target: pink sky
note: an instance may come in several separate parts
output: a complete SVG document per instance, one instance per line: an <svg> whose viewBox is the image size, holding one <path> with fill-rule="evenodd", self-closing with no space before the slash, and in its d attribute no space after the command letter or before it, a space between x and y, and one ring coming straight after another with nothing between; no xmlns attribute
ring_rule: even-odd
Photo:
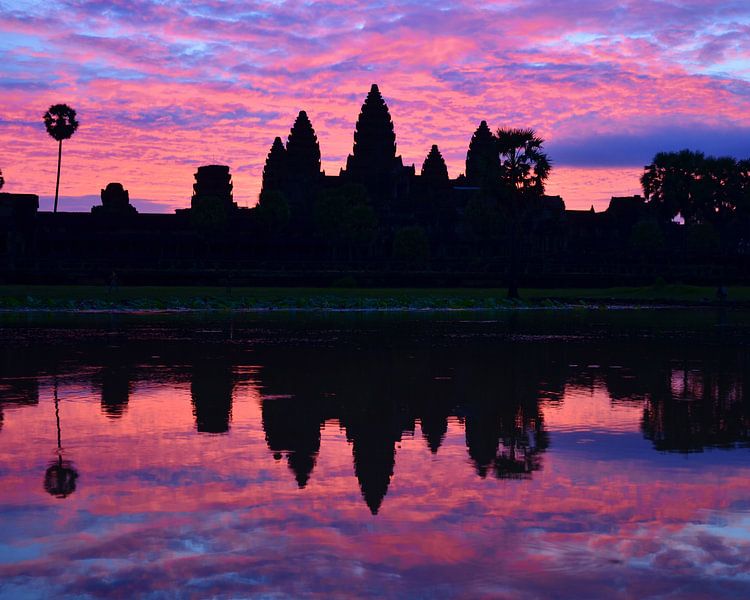
<svg viewBox="0 0 750 600"><path fill-rule="evenodd" d="M89 208L108 181L122 181L141 211L167 210L188 205L196 166L216 162L231 165L238 204L252 206L257 198L263 162L274 136L286 137L298 110L306 109L319 136L326 173L337 174L351 148L355 120L370 83L378 83L394 118L399 154L419 168L432 143L438 144L454 177L463 171L467 144L480 119L492 126L529 126L539 130L555 165L547 192L563 196L569 208L605 207L609 196L639 192L638 173L656 151L687 147L715 154L750 156L750 6L745 1L691 0L675 3L628 0L558 2L542 0L473 3L466 0L387 2L155 2L63 2L51 13L48 4L35 0L0 1L0 164L7 183L4 191L37 193L44 198L54 194L56 147L44 130L40 116L51 103L65 102L77 109L82 127L64 147L61 208Z"/></svg>

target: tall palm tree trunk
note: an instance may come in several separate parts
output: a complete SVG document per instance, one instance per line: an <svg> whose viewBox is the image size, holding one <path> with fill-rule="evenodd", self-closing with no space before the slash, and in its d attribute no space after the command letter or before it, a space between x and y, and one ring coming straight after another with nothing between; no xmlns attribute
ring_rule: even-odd
<svg viewBox="0 0 750 600"><path fill-rule="evenodd" d="M509 299L519 299L520 296L518 287L519 281L519 251L520 237L517 224L513 222L510 238L509 237L510 245L508 255L509 259L508 272L508 290L507 295Z"/></svg>
<svg viewBox="0 0 750 600"><path fill-rule="evenodd" d="M58 202L59 188L61 165L62 144L62 140L59 140L58 164L57 169L56 190L55 195L54 208L53 212L55 213L57 212Z"/></svg>

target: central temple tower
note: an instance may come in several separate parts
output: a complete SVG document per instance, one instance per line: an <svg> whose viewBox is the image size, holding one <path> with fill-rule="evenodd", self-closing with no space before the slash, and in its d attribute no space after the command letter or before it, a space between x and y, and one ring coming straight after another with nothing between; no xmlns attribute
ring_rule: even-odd
<svg viewBox="0 0 750 600"><path fill-rule="evenodd" d="M390 173L393 169L396 156L396 141L393 123L390 116L388 108L376 84L373 84L365 100L355 127L353 153L348 156L346 170L348 174L357 179L368 179L375 176L380 176Z"/></svg>
<svg viewBox="0 0 750 600"><path fill-rule="evenodd" d="M349 181L364 184L377 204L381 202L389 202L401 195L400 191L404 169L401 157L396 155L396 139L393 123L387 106L376 84L373 84L363 104L355 126L353 152L347 158L346 168L342 173Z"/></svg>

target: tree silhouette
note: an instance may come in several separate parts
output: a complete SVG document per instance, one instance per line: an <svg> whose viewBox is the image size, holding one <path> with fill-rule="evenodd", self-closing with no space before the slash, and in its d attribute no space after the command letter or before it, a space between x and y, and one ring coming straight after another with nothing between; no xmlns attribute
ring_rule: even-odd
<svg viewBox="0 0 750 600"><path fill-rule="evenodd" d="M723 225L732 217L735 211L738 199L743 193L743 179L738 162L735 158L724 156L726 157L706 157L700 169L698 185L697 204L694 208L696 214L691 220L702 223L713 223L717 225Z"/></svg>
<svg viewBox="0 0 750 600"><path fill-rule="evenodd" d="M641 178L644 194L662 220L669 221L679 213L687 224L712 223L716 225L724 225L731 219L748 194L748 161L738 161L731 157L706 157L703 153L686 149L678 152L661 152L656 154L651 164L647 165Z"/></svg>
<svg viewBox="0 0 750 600"><path fill-rule="evenodd" d="M497 185L498 174L498 156L496 139L489 128L486 121L482 121L472 136L467 153L466 162L466 178L471 185L482 187L493 187Z"/></svg>
<svg viewBox="0 0 750 600"><path fill-rule="evenodd" d="M544 140L536 135L533 129L511 129L499 128L496 134L497 141L496 145L500 160L500 178L505 187L510 190L516 199L524 199L530 196L543 196L545 182L549 175L551 168L551 164L549 159L542 149Z"/></svg>
<svg viewBox="0 0 750 600"><path fill-rule="evenodd" d="M678 152L660 152L655 155L650 165L646 166L641 177L641 183L645 196L663 221L670 221L680 212L686 220L693 219L693 207L695 206L696 182L700 168L705 159L704 153L694 152L686 149Z"/></svg>
<svg viewBox="0 0 750 600"><path fill-rule="evenodd" d="M746 218L750 216L750 159L744 159L737 162L737 170L740 188L740 192L736 200L736 204L735 209L738 216Z"/></svg>
<svg viewBox="0 0 750 600"><path fill-rule="evenodd" d="M4 188L5 180L3 176L1 168L0 170L0 189Z"/></svg>
<svg viewBox="0 0 750 600"><path fill-rule="evenodd" d="M65 104L57 104L51 106L43 116L44 123L48 134L59 143L57 174L54 208L53 212L57 213L61 164L62 144L63 140L71 138L78 128L79 124L76 118L76 111Z"/></svg>
<svg viewBox="0 0 750 600"><path fill-rule="evenodd" d="M508 297L518 299L518 284L520 233L521 224L533 206L531 200L540 198L544 193L544 186L551 169L551 162L542 148L544 140L536 135L533 129L499 128L496 133L496 148L499 158L499 171L501 191L510 229L508 238L509 244L509 276Z"/></svg>
<svg viewBox="0 0 750 600"><path fill-rule="evenodd" d="M449 181L448 170L442 155L439 150L437 145L432 145L431 149L426 158L422 166L421 175L425 180L434 185L446 185Z"/></svg>

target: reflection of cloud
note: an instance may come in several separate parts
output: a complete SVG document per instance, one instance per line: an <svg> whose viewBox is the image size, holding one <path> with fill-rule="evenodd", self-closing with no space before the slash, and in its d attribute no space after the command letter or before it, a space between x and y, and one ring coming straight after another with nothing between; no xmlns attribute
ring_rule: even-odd
<svg viewBox="0 0 750 600"><path fill-rule="evenodd" d="M750 126L748 6L746 2L620 3L590 0L472 3L462 0L394 2L240 3L168 3L140 0L130 3L70 3L53 19L32 2L1 9L3 88L0 110L6 123L0 136L0 158L10 190L46 193L54 187L54 149L39 122L39 115L51 102L68 102L78 109L82 126L64 152L62 193L73 196L91 194L111 180L122 181L135 197L151 198L163 208L186 205L194 166L210 161L246 167L235 173L235 195L241 204L255 202L263 161L274 136L286 134L297 111L306 108L320 137L325 171L336 174L349 150L356 113L370 83L379 82L393 113L400 151L408 163L420 164L432 143L439 143L453 177L462 171L468 139L480 118L494 125L535 126L548 140L556 164L640 166L655 149L686 145L717 153L750 154L739 130ZM591 201L586 189L566 189L567 202ZM738 130L730 139L720 133Z"/></svg>

